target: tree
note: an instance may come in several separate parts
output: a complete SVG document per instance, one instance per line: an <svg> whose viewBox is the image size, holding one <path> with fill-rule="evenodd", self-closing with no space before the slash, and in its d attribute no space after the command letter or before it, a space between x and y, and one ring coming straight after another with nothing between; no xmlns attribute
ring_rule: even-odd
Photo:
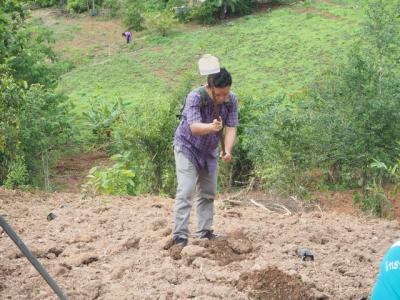
<svg viewBox="0 0 400 300"><path fill-rule="evenodd" d="M44 175L48 174L48 162L50 155L69 135L69 106L65 96L54 92L53 88L59 75L62 70L57 63L57 59L49 44L51 40L49 32L32 28L26 21L28 15L24 5L21 2L10 0L0 2L0 184L6 182L8 187L35 182L33 178L38 177L38 169ZM25 182L30 178L30 182Z"/></svg>
<svg viewBox="0 0 400 300"><path fill-rule="evenodd" d="M136 31L141 31L145 29L144 22L145 24L145 18L143 17L144 7L142 1L138 0L133 0L129 1L126 1L125 5L126 5L125 15L123 20L124 26L125 26L129 29L132 29Z"/></svg>

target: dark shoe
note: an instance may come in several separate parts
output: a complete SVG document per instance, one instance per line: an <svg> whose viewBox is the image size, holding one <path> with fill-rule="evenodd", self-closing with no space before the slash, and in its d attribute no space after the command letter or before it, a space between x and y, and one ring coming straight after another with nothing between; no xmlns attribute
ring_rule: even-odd
<svg viewBox="0 0 400 300"><path fill-rule="evenodd" d="M169 250L172 246L177 245L184 247L188 244L188 240L183 238L177 237L169 239L163 247L164 250Z"/></svg>
<svg viewBox="0 0 400 300"><path fill-rule="evenodd" d="M174 237L173 240L173 245L177 245L183 247L187 246L188 242L188 239L183 238L179 237Z"/></svg>
<svg viewBox="0 0 400 300"><path fill-rule="evenodd" d="M201 236L200 237L201 239L205 238L209 240L217 240L223 238L219 235L214 234L212 230L208 230L204 232L203 232Z"/></svg>

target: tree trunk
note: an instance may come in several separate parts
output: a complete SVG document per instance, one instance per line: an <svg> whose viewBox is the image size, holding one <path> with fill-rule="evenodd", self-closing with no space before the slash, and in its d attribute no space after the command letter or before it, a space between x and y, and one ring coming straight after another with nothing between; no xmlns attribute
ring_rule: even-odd
<svg viewBox="0 0 400 300"><path fill-rule="evenodd" d="M225 19L227 12L227 5L225 2L221 8L220 14L220 18L221 20Z"/></svg>
<svg viewBox="0 0 400 300"><path fill-rule="evenodd" d="M44 187L47 192L50 191L49 168L49 156L47 151L46 151L41 155L42 157L42 163L44 179Z"/></svg>

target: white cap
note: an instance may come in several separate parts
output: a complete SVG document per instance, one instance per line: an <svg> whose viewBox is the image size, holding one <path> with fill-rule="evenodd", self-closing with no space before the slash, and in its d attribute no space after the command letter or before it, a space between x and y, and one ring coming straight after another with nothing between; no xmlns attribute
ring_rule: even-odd
<svg viewBox="0 0 400 300"><path fill-rule="evenodd" d="M209 54L205 54L198 60L199 70L201 75L206 75L215 74L220 72L220 66L218 58Z"/></svg>

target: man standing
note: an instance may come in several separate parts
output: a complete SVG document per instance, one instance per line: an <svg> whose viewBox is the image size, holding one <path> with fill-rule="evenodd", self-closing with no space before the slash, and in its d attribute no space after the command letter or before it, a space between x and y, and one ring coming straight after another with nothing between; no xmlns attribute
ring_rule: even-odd
<svg viewBox="0 0 400 300"><path fill-rule="evenodd" d="M219 238L212 230L214 211L214 200L217 188L218 158L218 146L220 139L223 143L220 157L226 164L232 160L232 150L236 135L236 128L238 124L237 98L231 91L232 79L230 73L224 68L219 69L219 64L215 57L207 56L216 60L205 68L212 67L207 79L207 84L189 93L186 99L181 121L176 131L174 141L174 150L178 183L175 202L174 215L174 227L172 244L183 246L187 246L189 235L189 220L192 203L192 196L195 191L198 232L197 236L201 238L214 239ZM225 137L222 137L222 131L225 126ZM218 67L213 66L216 62ZM199 61L200 70L202 67Z"/></svg>

